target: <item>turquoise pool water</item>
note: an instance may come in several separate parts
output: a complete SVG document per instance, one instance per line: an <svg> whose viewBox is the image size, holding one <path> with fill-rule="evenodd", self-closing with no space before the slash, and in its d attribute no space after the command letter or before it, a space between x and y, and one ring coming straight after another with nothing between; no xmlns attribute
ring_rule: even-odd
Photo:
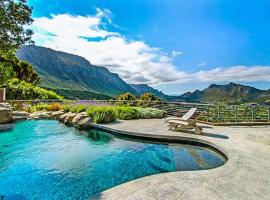
<svg viewBox="0 0 270 200"><path fill-rule="evenodd" d="M172 144L150 143L120 138L105 132L98 130L93 130L86 132L78 131L71 127L68 127L56 121L44 120L38 121L25 121L17 123L13 130L0 133L0 198L16 200L33 199L87 199L98 193L117 185L134 179L148 175L179 170L198 170L212 168L222 165L226 162L225 158L211 149L197 146L181 144Z"/></svg>

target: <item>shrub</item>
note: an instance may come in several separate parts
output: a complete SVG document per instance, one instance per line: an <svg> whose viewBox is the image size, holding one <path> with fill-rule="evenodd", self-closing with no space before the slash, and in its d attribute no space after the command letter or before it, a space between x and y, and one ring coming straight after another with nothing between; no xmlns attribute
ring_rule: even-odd
<svg viewBox="0 0 270 200"><path fill-rule="evenodd" d="M61 110L61 105L58 103L54 103L48 106L48 111L57 111Z"/></svg>
<svg viewBox="0 0 270 200"><path fill-rule="evenodd" d="M65 112L70 112L71 110L71 105L67 104L61 106L61 110L63 110Z"/></svg>
<svg viewBox="0 0 270 200"><path fill-rule="evenodd" d="M47 104L37 104L37 105L26 107L26 110L25 111L29 112L44 111L48 111L49 105Z"/></svg>
<svg viewBox="0 0 270 200"><path fill-rule="evenodd" d="M136 96L132 95L134 94L129 93L125 93L120 95L116 98L117 100L115 104L119 106L135 106L137 104L137 100Z"/></svg>
<svg viewBox="0 0 270 200"><path fill-rule="evenodd" d="M156 103L153 102L158 101L160 101L160 99L151 93L144 93L144 94L140 96L140 101L138 101L137 106L142 107L150 107Z"/></svg>
<svg viewBox="0 0 270 200"><path fill-rule="evenodd" d="M144 93L144 94L140 96L140 100L147 101L160 101L160 99L151 93Z"/></svg>
<svg viewBox="0 0 270 200"><path fill-rule="evenodd" d="M139 118L139 114L138 110L134 107L119 107L119 106L114 108L116 114L116 118L118 119L125 120L135 119Z"/></svg>
<svg viewBox="0 0 270 200"><path fill-rule="evenodd" d="M87 111L87 115L93 119L94 123L107 123L112 122L116 120L116 116L115 111L113 107L105 106L91 106Z"/></svg>
<svg viewBox="0 0 270 200"><path fill-rule="evenodd" d="M18 80L20 79L14 78L6 82L6 83L2 86L7 88L7 99L18 99L22 100L35 99L61 99L63 98L55 93L55 92L44 89L34 85L30 83L23 81Z"/></svg>
<svg viewBox="0 0 270 200"><path fill-rule="evenodd" d="M12 104L11 104L13 112L14 111L18 111L22 110L20 105L16 103Z"/></svg>
<svg viewBox="0 0 270 200"><path fill-rule="evenodd" d="M73 107L72 106L71 112L76 113L80 113L86 111L86 109L87 109L85 105L77 105Z"/></svg>
<svg viewBox="0 0 270 200"><path fill-rule="evenodd" d="M130 93L126 93L119 95L117 98L117 100L136 100L136 96L135 96Z"/></svg>
<svg viewBox="0 0 270 200"><path fill-rule="evenodd" d="M139 114L139 118L143 119L158 118L162 118L164 117L166 113L165 111L154 108L141 108L137 107L136 109L137 109Z"/></svg>
<svg viewBox="0 0 270 200"><path fill-rule="evenodd" d="M30 112L34 112L34 109L33 109L31 104L25 103L21 104L18 108L19 111L24 111L30 113Z"/></svg>

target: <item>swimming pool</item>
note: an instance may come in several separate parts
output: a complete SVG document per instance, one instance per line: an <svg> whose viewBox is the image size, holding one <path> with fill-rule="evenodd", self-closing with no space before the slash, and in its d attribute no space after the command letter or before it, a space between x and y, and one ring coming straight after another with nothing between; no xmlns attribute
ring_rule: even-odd
<svg viewBox="0 0 270 200"><path fill-rule="evenodd" d="M223 165L226 161L226 157L210 148L186 144L162 143L148 142L120 137L111 134L100 130L94 129L90 131L78 131L72 127L68 127L53 120L39 120L37 121L23 121L17 123L14 129L0 133L0 194L4 199L87 199L102 191L137 178L153 174L183 170L198 170L214 168Z"/></svg>

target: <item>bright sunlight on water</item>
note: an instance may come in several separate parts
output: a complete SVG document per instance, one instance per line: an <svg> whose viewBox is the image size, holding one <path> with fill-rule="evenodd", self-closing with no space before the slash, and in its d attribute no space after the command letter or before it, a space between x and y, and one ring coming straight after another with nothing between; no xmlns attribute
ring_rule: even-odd
<svg viewBox="0 0 270 200"><path fill-rule="evenodd" d="M73 127L68 127L56 121L46 120L41 120L37 121L25 121L17 123L15 127L10 131L0 132L0 194L3 199L82 199L87 199L100 192L125 182L141 177L153 174L183 170L197 170L213 168L224 164L226 160L222 155L208 148L190 145L180 144L172 144L148 143L137 140L132 140L117 137L106 132L94 129L88 132L75 130Z"/></svg>

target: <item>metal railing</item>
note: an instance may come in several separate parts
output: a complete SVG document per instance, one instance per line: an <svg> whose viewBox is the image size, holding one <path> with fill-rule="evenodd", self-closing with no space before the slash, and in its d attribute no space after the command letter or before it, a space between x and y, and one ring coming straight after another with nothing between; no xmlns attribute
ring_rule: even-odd
<svg viewBox="0 0 270 200"><path fill-rule="evenodd" d="M47 103L51 103L58 102L64 104L83 104L91 106L95 106L102 105L104 106L109 105L116 106L114 105L131 106L148 107L160 109L166 111L167 115L176 116L181 116L187 112L190 108L197 107L197 112L196 119L207 122L218 123L236 123L247 122L251 123L256 122L270 122L270 106L256 105L224 105L206 104L194 103L178 102L156 101L129 100L119 101L121 100L56 100L31 100L33 101L25 100L8 100L12 104L19 104L26 103L30 104Z"/></svg>

